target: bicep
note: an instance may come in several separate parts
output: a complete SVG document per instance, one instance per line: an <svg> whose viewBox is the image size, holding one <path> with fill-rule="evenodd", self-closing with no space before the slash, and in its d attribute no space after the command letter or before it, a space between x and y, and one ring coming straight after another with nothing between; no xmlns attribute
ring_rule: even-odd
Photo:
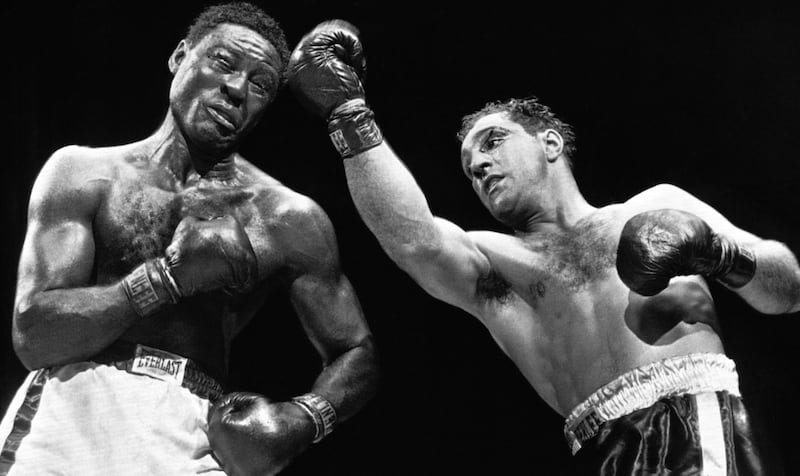
<svg viewBox="0 0 800 476"><path fill-rule="evenodd" d="M321 208L311 201L302 200L296 210L287 213L282 219L285 225L278 240L283 243L290 272L289 296L309 339L326 362L333 360L340 354L361 344L371 335L354 289L341 270L337 243L332 224Z"/></svg>
<svg viewBox="0 0 800 476"><path fill-rule="evenodd" d="M330 362L342 353L359 345L371 335L355 292L347 277L339 272L316 273L310 272L294 278L290 288L290 298L305 331L309 339L326 362Z"/></svg>
<svg viewBox="0 0 800 476"><path fill-rule="evenodd" d="M84 189L74 186L70 182L69 174L51 160L41 172L32 190L28 213L28 225L20 257L18 272L17 305L22 304L38 291L84 286L90 282L94 260L94 239L92 231L92 218L93 196Z"/></svg>
<svg viewBox="0 0 800 476"><path fill-rule="evenodd" d="M21 297L37 291L81 286L88 283L91 275L94 256L94 243L91 231L87 225L78 221L67 221L57 224L43 224L36 222L30 224L20 257L18 287Z"/></svg>
<svg viewBox="0 0 800 476"><path fill-rule="evenodd" d="M440 300L471 312L477 304L476 285L479 278L489 273L491 266L488 259L468 233L448 220L436 217L435 222L438 234L436 246L410 253L404 261L398 264L428 293Z"/></svg>

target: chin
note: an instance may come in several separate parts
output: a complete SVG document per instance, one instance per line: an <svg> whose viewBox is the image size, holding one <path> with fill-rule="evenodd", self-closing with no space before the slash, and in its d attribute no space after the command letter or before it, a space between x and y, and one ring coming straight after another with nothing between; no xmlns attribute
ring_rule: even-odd
<svg viewBox="0 0 800 476"><path fill-rule="evenodd" d="M227 134L222 133L215 125L209 128L204 128L197 131L197 135L194 142L200 147L205 150L224 149L236 149L240 143L241 134L237 132L234 132Z"/></svg>

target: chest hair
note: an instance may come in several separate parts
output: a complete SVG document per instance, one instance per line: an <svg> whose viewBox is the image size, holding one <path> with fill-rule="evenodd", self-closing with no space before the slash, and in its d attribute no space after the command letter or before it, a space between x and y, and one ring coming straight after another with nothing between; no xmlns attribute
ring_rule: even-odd
<svg viewBox="0 0 800 476"><path fill-rule="evenodd" d="M584 288L616 264L616 244L607 219L594 217L579 221L572 229L552 231L542 231L521 237L522 245L532 253L531 262L521 263L523 267L522 275L529 274L524 280L515 284L523 288L533 305L546 296L551 287L556 286L565 290L575 292ZM479 277L476 288L478 295L501 303L506 302L511 294L512 284L501 275L502 271L491 270L486 275Z"/></svg>

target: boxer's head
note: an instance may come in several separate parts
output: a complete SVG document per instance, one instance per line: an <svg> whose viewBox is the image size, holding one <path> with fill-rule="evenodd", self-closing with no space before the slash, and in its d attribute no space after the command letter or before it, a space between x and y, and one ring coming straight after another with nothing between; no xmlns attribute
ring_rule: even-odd
<svg viewBox="0 0 800 476"><path fill-rule="evenodd" d="M193 47L218 25L225 23L240 25L253 30L274 46L281 61L281 82L285 80L284 72L289 58L290 53L284 32L276 20L267 14L260 8L247 2L236 2L211 6L204 10L195 20L189 28L185 40Z"/></svg>
<svg viewBox="0 0 800 476"><path fill-rule="evenodd" d="M458 135L462 142L461 151L462 166L480 200L496 219L514 228L542 214L549 215L561 198L561 184L571 175L569 155L574 152L574 135L570 126L555 117L549 109L534 98L490 103L479 111L464 118L462 128Z"/></svg>
<svg viewBox="0 0 800 476"><path fill-rule="evenodd" d="M180 41L168 62L173 78L170 91L170 110L175 122L190 146L211 156L225 156L235 151L244 135L256 125L266 108L275 98L284 80L284 73L289 54L284 34L277 22L258 8L248 3L238 2L209 7L200 14L189 29L186 38Z"/></svg>

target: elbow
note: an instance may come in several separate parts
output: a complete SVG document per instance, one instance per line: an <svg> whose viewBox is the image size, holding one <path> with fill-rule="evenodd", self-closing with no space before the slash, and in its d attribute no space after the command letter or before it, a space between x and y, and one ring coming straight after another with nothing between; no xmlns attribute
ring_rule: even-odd
<svg viewBox="0 0 800 476"><path fill-rule="evenodd" d="M29 370L34 370L47 367L48 363L43 358L43 349L41 349L39 344L40 340L36 335L36 328L35 323L37 319L35 306L29 303L21 303L16 306L13 318L12 339L13 348L18 358L25 367Z"/></svg>
<svg viewBox="0 0 800 476"><path fill-rule="evenodd" d="M360 347L362 353L364 365L362 369L362 381L365 385L365 396L367 400L372 399L375 395L380 385L381 373L379 358L377 348L374 342L374 338L370 335L361 342Z"/></svg>
<svg viewBox="0 0 800 476"><path fill-rule="evenodd" d="M34 370L46 367L46 363L41 359L39 358L40 354L37 350L33 340L29 336L16 330L12 334L12 342L15 353L20 361L27 370Z"/></svg>

